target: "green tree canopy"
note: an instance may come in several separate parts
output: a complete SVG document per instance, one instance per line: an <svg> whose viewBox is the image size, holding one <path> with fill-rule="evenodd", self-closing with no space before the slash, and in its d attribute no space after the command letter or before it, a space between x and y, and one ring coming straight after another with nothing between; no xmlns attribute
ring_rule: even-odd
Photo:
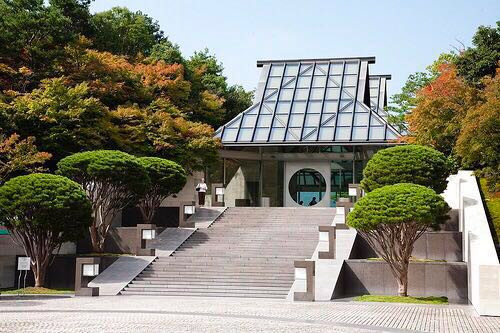
<svg viewBox="0 0 500 333"><path fill-rule="evenodd" d="M67 87L64 77L44 80L40 88L14 99L10 104L0 104L0 108L6 108L5 112L15 126L13 130L23 137L36 136L39 149L52 153L55 161L74 152L104 147L109 140L110 130L108 112L107 108L97 99L89 96L89 89L86 83L79 84L73 87Z"/></svg>
<svg viewBox="0 0 500 333"><path fill-rule="evenodd" d="M139 201L138 205L141 211L143 217L144 223L152 223L156 209L158 208L164 199L171 195L179 192L184 186L186 182L186 172L180 165L172 161L155 157L142 157L138 159L139 163L144 167L151 180L151 185Z"/></svg>
<svg viewBox="0 0 500 333"><path fill-rule="evenodd" d="M52 0L47 2L42 0L14 0L12 1L0 1L0 46L0 62L10 67L15 72L21 67L28 67L33 73L33 82L37 82L41 79L56 75L58 61L64 58L64 48L66 44L76 39L79 34L89 33L88 18L90 14L88 10L89 0ZM13 80L18 80L18 75L11 78ZM1 85L0 89L9 88Z"/></svg>
<svg viewBox="0 0 500 333"><path fill-rule="evenodd" d="M43 286L46 272L51 260L52 253L64 242L77 240L81 237L91 222L91 205L84 192L78 184L65 177L47 174L33 174L9 179L0 189L0 224L6 226L18 243L24 247L27 256L31 257L36 287Z"/></svg>
<svg viewBox="0 0 500 333"><path fill-rule="evenodd" d="M144 55L149 55L154 45L163 40L164 36L157 21L140 11L134 12L125 7L114 7L107 11L97 13L91 18L96 31L94 39L94 46L99 50L122 55L135 56L140 53Z"/></svg>
<svg viewBox="0 0 500 333"><path fill-rule="evenodd" d="M480 26L476 32L472 40L474 47L469 47L456 58L455 62L458 74L465 79L468 83L481 86L483 77L487 75L491 76L495 76L496 70L500 61L500 21L498 21L496 27Z"/></svg>
<svg viewBox="0 0 500 333"><path fill-rule="evenodd" d="M384 149L377 152L368 162L363 172L363 177L361 184L364 190L368 192L386 185L390 185L400 183L410 183L419 184L430 188L439 193L443 192L446 188L447 184L446 180L450 173L450 162L443 154L433 148L417 145L404 145Z"/></svg>
<svg viewBox="0 0 500 333"><path fill-rule="evenodd" d="M51 158L51 154L44 152L39 152L36 146L34 137L29 137L25 139L20 139L19 135L13 134L7 138L0 135L0 185L9 178L15 175L37 171L43 171L43 164Z"/></svg>
<svg viewBox="0 0 500 333"><path fill-rule="evenodd" d="M57 165L57 173L65 176L79 183L83 188L92 204L93 216L93 222L89 228L94 252L104 252L104 242L113 219L118 211L136 202L144 194L151 184L150 179L146 171L135 157L121 151L105 150L99 150L73 154L62 159Z"/></svg>
<svg viewBox="0 0 500 333"><path fill-rule="evenodd" d="M363 197L355 204L354 210L347 215L347 224L356 229L361 235L388 264L399 285L398 293L402 296L407 296L408 278L407 280L408 266L415 241L429 228L438 228L446 219L449 208L443 198L431 189L420 185L404 183L381 187L374 190Z"/></svg>

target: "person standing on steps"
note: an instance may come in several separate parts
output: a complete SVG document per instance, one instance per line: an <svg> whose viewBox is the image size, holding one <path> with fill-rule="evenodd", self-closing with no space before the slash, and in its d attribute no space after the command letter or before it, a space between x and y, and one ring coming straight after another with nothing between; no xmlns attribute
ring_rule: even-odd
<svg viewBox="0 0 500 333"><path fill-rule="evenodd" d="M198 192L198 201L200 206L203 207L205 204L205 198L206 192L208 188L204 178L203 177L199 183L198 183L196 187L196 191Z"/></svg>

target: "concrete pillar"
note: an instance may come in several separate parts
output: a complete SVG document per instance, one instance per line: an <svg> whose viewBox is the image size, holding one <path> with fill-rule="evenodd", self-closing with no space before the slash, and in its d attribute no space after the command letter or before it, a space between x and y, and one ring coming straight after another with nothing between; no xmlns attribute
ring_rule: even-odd
<svg viewBox="0 0 500 333"><path fill-rule="evenodd" d="M75 287L75 296L99 296L99 287L88 287L88 283L96 277L100 272L99 263L100 265L100 258L94 257L81 257L76 259Z"/></svg>

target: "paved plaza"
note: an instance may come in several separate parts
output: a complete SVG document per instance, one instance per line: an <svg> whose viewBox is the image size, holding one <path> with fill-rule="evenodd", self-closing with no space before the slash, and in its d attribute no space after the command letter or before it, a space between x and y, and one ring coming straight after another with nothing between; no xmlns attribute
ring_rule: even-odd
<svg viewBox="0 0 500 333"><path fill-rule="evenodd" d="M339 302L293 303L282 300L271 300L224 298L119 296L93 298L14 299L10 297L0 297L0 332L222 332L411 332L500 332L500 318L492 317L479 317L470 306L460 305L439 306L399 304Z"/></svg>

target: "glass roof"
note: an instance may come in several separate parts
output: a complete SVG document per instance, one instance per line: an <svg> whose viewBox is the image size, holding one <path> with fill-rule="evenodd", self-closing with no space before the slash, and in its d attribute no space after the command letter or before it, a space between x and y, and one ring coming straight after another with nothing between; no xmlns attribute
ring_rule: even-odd
<svg viewBox="0 0 500 333"><path fill-rule="evenodd" d="M223 145L310 144L316 142L322 143L359 142L382 143L397 139L400 135L392 126L388 125L379 109L378 104L383 108L385 101L385 78L383 84L380 75L376 83L368 73L368 64L374 62L374 58L348 58L344 59L326 59L258 62L262 69L254 104L217 130L216 136L221 138ZM379 98L382 93L384 97L384 102Z"/></svg>

